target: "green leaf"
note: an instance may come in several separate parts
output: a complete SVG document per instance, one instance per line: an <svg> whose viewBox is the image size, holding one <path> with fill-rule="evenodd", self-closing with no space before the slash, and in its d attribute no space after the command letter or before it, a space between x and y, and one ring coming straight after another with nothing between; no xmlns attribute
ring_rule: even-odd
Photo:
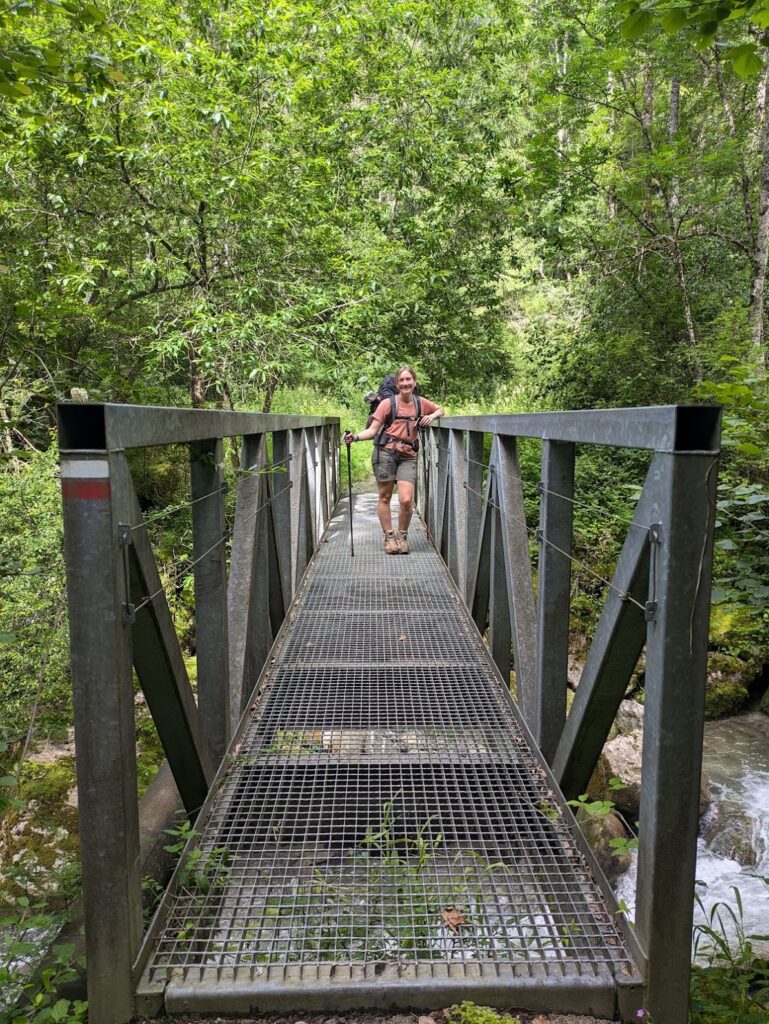
<svg viewBox="0 0 769 1024"><path fill-rule="evenodd" d="M642 9L633 13L621 23L620 28L621 35L628 40L635 40L639 38L648 31L654 22L653 14L647 10Z"/></svg>
<svg viewBox="0 0 769 1024"><path fill-rule="evenodd" d="M742 78L747 78L761 71L763 67L763 63L761 59L757 54L755 45L751 44L736 48L739 52L732 62L732 66L736 74ZM729 51L729 56L733 55L734 51Z"/></svg>
<svg viewBox="0 0 769 1024"><path fill-rule="evenodd" d="M673 35L688 24L687 13L681 7L668 11L661 20L661 24L666 33Z"/></svg>
<svg viewBox="0 0 769 1024"><path fill-rule="evenodd" d="M17 99L31 94L32 89L24 83L17 82L13 82L3 76L0 76L0 95L6 96L13 99Z"/></svg>

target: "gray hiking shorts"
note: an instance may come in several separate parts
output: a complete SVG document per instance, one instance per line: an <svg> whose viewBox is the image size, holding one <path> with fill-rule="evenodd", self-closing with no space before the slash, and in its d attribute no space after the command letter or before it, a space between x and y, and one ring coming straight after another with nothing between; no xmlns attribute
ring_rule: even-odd
<svg viewBox="0 0 769 1024"><path fill-rule="evenodd" d="M417 458L413 456L406 456L382 448L373 452L372 459L372 465L375 478L378 484L394 481L401 481L416 484L417 470Z"/></svg>

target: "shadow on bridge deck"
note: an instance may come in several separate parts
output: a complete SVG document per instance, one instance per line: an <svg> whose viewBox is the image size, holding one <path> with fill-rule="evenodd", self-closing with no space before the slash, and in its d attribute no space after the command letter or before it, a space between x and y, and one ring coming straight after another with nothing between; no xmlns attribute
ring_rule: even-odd
<svg viewBox="0 0 769 1024"><path fill-rule="evenodd" d="M589 854L520 718L451 579L419 522L411 527L411 556L385 556L372 494L355 498L355 558L350 557L348 508L340 504L264 671L258 690L200 818L198 844L177 874L152 931L154 947L137 989L148 1005L162 993L167 1012L238 1012L435 1006L462 999L542 1010L582 1012L615 1017L618 987L640 981Z"/></svg>

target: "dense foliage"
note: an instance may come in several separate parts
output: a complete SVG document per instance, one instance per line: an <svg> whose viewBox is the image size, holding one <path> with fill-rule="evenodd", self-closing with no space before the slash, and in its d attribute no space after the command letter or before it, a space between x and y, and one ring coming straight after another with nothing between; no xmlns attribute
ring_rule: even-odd
<svg viewBox="0 0 769 1024"><path fill-rule="evenodd" d="M750 676L769 660L769 398L765 295L769 240L769 6L762 0L729 0L716 4L588 0L346 0L333 4L311 0L97 0L4 0L0 5L0 400L0 817L25 794L24 759L38 737L67 738L69 677L55 441L55 402L67 398L341 414L351 427L363 425L362 393L403 360L415 364L425 391L453 410L577 408L713 401L725 407L725 445L718 510L713 648L728 670ZM599 577L610 572L643 465L601 454L582 457L577 478L588 503L576 509L576 552L586 570L575 572L575 654L596 616ZM184 494L185 476L172 456L160 455L136 472L145 506L161 508ZM170 517L158 556L171 562L190 541L187 519ZM193 643L184 586L174 604L182 638ZM536 510L536 453L524 454L532 468L527 501Z"/></svg>

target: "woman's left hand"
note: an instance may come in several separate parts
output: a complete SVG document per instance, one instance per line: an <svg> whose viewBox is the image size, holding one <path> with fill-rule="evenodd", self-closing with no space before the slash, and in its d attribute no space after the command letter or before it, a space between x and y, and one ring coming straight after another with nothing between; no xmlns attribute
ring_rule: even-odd
<svg viewBox="0 0 769 1024"><path fill-rule="evenodd" d="M420 419L419 423L420 427L426 427L430 426L433 421L434 417L433 415L425 415Z"/></svg>

